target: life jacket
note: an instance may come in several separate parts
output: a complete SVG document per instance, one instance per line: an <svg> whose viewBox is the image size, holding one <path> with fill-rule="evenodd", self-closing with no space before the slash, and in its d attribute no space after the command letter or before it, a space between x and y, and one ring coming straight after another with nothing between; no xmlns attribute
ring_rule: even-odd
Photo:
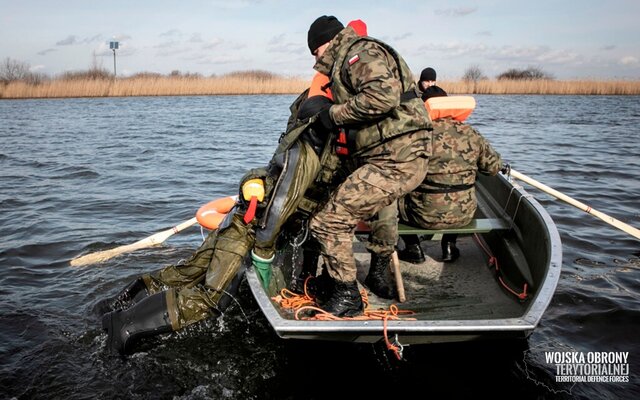
<svg viewBox="0 0 640 400"><path fill-rule="evenodd" d="M449 117L460 122L464 122L468 116L472 113L476 105L475 99L471 96L445 96L441 97L431 97L424 102L427 111L432 121Z"/></svg>
<svg viewBox="0 0 640 400"><path fill-rule="evenodd" d="M324 96L333 101L333 98L330 87L330 81L328 76L318 72L314 77L311 83L309 90L308 97L318 96ZM347 144L347 135L344 129L340 128L336 138L336 143L335 150L338 155L342 156L346 156L350 155Z"/></svg>
<svg viewBox="0 0 640 400"><path fill-rule="evenodd" d="M331 91L329 81L329 77L323 74L318 72L313 78L309 90L308 97L318 96L316 95L324 96L333 101L333 97Z"/></svg>
<svg viewBox="0 0 640 400"><path fill-rule="evenodd" d="M353 151L352 155L357 155L369 150L382 143L392 139L418 130L431 129L431 122L426 112L422 100L415 96L401 100L400 105L391 110L386 116L381 119L350 127L348 134L349 146ZM376 39L368 37L360 37L353 34L344 36L345 41L339 45L331 73L331 90L336 104L341 104L357 94L347 78L350 65L347 57L351 48L357 43L364 41L374 42L386 50L395 61L403 93L415 92L415 84L413 80L411 71L406 63L393 48Z"/></svg>

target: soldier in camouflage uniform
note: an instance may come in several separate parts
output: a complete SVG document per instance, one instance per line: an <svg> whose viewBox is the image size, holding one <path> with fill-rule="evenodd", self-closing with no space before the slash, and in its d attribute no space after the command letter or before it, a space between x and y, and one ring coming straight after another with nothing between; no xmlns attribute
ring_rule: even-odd
<svg viewBox="0 0 640 400"><path fill-rule="evenodd" d="M281 138L279 145L268 167L255 169L246 174L242 182L257 178L263 179L266 193L261 208L253 220L245 222L246 203L239 202L215 231L211 232L200 247L186 262L169 266L135 280L113 298L103 300L96 305L97 312L103 315L102 326L108 333L107 347L122 354L130 352L138 339L147 336L174 331L224 311L236 291L244 271L239 267L250 250L254 264L270 269L276 238L285 223L295 213L304 219L314 212L322 198L328 198L331 188L337 186L333 181L339 162L332 143L332 132L319 132L321 125L315 123L317 116L303 115L298 109L308 95L306 90L292 105L287 131ZM311 253L310 260L305 260L306 264L317 266L318 255L314 256L311 247L303 253L306 257Z"/></svg>
<svg viewBox="0 0 640 400"><path fill-rule="evenodd" d="M461 227L470 223L474 216L477 206L474 184L478 172L488 175L495 175L502 167L501 157L481 134L469 125L446 118L433 121L433 129L432 155L429 161L426 179L412 192L398 200L400 219L403 223L428 229L437 229ZM400 259L418 264L425 260L417 235L402 235L406 248L398 253ZM372 225L372 235L374 243L384 243L387 247L377 250L384 254L393 253L393 247L387 244L395 242L397 235L392 229L381 229L376 225ZM457 234L444 234L441 242L444 262L451 262L458 258L459 252L455 245ZM378 216L379 224L388 226L398 220L392 211Z"/></svg>
<svg viewBox="0 0 640 400"><path fill-rule="evenodd" d="M323 309L337 316L353 316L362 312L363 305L356 282L356 266L352 248L353 232L358 221L369 219L382 209L416 188L425 177L427 160L431 153L431 123L421 100L415 96L415 84L410 70L402 58L390 47L384 43L369 37L359 37L351 27L344 28L335 17L321 16L311 25L308 35L309 49L316 58L315 70L331 77L331 90L336 104L321 111L318 120L328 129L338 126L346 128L352 159L357 167L331 196L330 200L312 219L310 225L311 232L321 245L322 256L334 283L329 299L323 304ZM390 280L388 265L381 265L373 260L366 283L374 293L387 297L395 295ZM412 97L404 98L403 93L413 93Z"/></svg>

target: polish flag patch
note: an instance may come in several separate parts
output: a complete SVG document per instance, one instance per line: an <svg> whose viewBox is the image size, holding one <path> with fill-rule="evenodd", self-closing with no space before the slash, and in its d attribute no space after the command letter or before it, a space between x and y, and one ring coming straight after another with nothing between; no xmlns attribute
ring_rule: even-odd
<svg viewBox="0 0 640 400"><path fill-rule="evenodd" d="M360 60L359 55L354 55L356 56L351 57L348 61L349 66L350 66Z"/></svg>

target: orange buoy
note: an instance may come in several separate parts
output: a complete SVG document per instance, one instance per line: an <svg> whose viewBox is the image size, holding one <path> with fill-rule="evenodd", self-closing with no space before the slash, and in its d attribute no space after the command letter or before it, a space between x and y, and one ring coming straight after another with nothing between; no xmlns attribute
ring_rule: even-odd
<svg viewBox="0 0 640 400"><path fill-rule="evenodd" d="M230 210L232 209L236 202L238 196L229 196L227 197L221 198L211 201L203 206L197 211L196 216L197 222L203 227L212 230L217 229L219 225Z"/></svg>

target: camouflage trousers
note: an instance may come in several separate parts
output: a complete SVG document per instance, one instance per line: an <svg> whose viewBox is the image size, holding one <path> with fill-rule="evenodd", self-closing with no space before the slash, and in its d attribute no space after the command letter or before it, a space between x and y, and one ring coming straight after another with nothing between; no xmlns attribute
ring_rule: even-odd
<svg viewBox="0 0 640 400"><path fill-rule="evenodd" d="M394 140L380 146L380 150L375 156L371 156L342 183L332 195L328 203L311 219L310 226L311 232L320 244L322 255L330 275L337 280L349 282L356 280L356 266L352 246L352 239L357 223L362 220L368 220L381 210L395 202L399 198L410 192L422 182L426 174L428 159L420 157L398 163L396 156L407 148L392 148Z"/></svg>
<svg viewBox="0 0 640 400"><path fill-rule="evenodd" d="M283 225L296 210L307 188L312 184L319 169L318 157L311 147L303 141L293 145L282 160L282 174L278 179L278 184L271 196L271 204L263 219L246 224L243 220L243 213L234 208L217 231L210 232L204 242L186 262L168 266L156 272L142 276L150 294L173 288L167 292L168 303L171 314L175 314L176 324L172 317L173 329L178 329L219 313L227 306L233 291L228 289L237 276L244 260L254 246L264 252L274 251L275 240ZM227 297L225 304L220 303Z"/></svg>
<svg viewBox="0 0 640 400"><path fill-rule="evenodd" d="M370 223L371 231L367 247L371 252L384 255L394 252L398 236L397 227L398 215L402 223L426 229L438 229L462 227L470 223L474 216L477 206L474 188L467 190L449 193L420 193L419 189L399 199L396 210L390 210L386 208L380 211L375 218L375 223ZM392 225L396 227L394 231Z"/></svg>
<svg viewBox="0 0 640 400"><path fill-rule="evenodd" d="M449 193L427 193L421 192L422 184L416 190L400 199L398 204L401 221L410 225L421 227L427 229L435 229L452 228L464 226L470 223L474 216L477 206L475 188Z"/></svg>

